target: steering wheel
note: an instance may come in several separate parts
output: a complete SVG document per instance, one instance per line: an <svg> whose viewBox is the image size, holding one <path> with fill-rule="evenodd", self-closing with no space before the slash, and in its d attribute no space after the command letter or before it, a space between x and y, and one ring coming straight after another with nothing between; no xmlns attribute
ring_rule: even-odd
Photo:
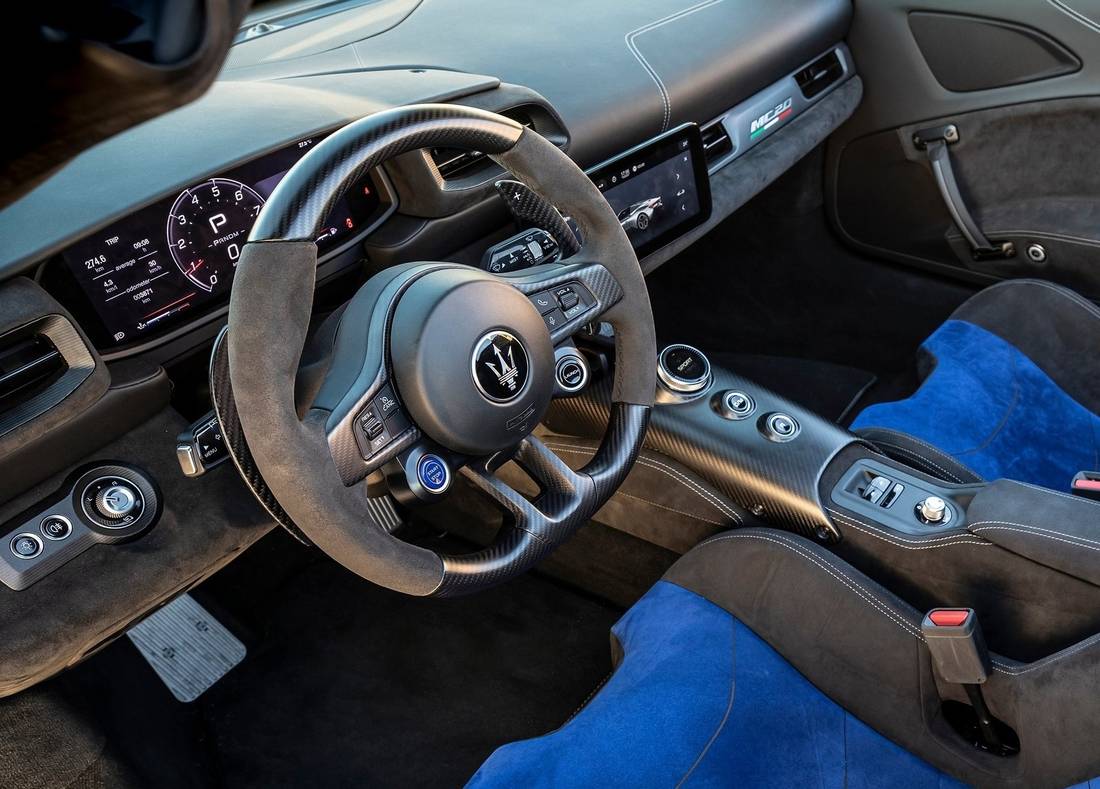
<svg viewBox="0 0 1100 789"><path fill-rule="evenodd" d="M382 586L413 595L455 596L501 582L530 568L585 523L624 481L642 444L655 391L656 350L651 307L637 257L612 209L586 175L554 145L506 117L460 106L424 104L366 116L324 139L288 172L262 208L239 260L232 290L225 343L232 402L217 407L224 431L244 436L246 460L233 454L252 489L285 513L316 546L354 572ZM374 276L353 296L341 316L324 380L303 419L295 404L295 383L309 327L317 264L317 239L334 204L364 173L395 156L429 146L483 151L552 205L573 217L583 233L583 248L566 261L499 277L457 264L425 262L392 267ZM574 472L530 433L542 418L555 391L555 347L597 317L615 327L616 362L611 417L599 450L584 469ZM398 539L372 506L363 480L383 462L403 472L410 490L423 500L444 497L453 472L462 474L510 515L491 546L468 555L443 555ZM514 460L539 484L540 493L530 501L494 474L508 460ZM370 434L389 403L403 414L381 456L372 455ZM568 285L580 303L548 323L537 306Z"/></svg>

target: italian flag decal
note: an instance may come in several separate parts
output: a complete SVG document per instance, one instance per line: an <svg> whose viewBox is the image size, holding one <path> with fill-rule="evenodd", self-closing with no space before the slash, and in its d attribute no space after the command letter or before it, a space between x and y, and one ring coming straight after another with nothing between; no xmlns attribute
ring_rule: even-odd
<svg viewBox="0 0 1100 789"><path fill-rule="evenodd" d="M791 116L793 112L792 99L788 98L763 115L751 122L750 129L750 140L757 139Z"/></svg>

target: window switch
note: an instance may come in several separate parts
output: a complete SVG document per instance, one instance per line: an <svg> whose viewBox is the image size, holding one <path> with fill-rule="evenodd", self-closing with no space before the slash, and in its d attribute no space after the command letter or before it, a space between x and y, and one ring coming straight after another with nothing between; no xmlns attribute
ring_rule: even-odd
<svg viewBox="0 0 1100 789"><path fill-rule="evenodd" d="M899 482L894 484L887 494L881 499L880 506L884 508L890 508L896 501L905 488L905 486Z"/></svg>
<svg viewBox="0 0 1100 789"><path fill-rule="evenodd" d="M888 491L892 483L888 478L881 476L876 476L871 481L863 490L861 493L862 498L873 504L877 504Z"/></svg>

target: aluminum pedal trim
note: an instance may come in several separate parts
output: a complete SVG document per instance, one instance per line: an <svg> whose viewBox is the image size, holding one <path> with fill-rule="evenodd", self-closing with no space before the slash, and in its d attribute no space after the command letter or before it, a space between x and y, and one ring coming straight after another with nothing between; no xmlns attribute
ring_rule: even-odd
<svg viewBox="0 0 1100 789"><path fill-rule="evenodd" d="M165 606L129 630L127 635L177 700L186 703L194 701L246 657L246 649L243 643L190 596L185 594Z"/></svg>

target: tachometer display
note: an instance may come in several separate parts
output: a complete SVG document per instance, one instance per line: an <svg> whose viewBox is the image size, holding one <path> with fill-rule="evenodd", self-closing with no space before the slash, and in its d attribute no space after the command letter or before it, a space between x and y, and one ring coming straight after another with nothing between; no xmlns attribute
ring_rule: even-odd
<svg viewBox="0 0 1100 789"><path fill-rule="evenodd" d="M264 202L263 198L250 187L238 181L224 178L212 178L181 193L172 205L167 221L167 239L170 252L177 266L184 276L201 289L211 293L220 281L229 282L228 274L234 268L250 229Z"/></svg>
<svg viewBox="0 0 1100 789"><path fill-rule="evenodd" d="M261 208L290 168L321 139L313 136L206 179L154 203L75 243L62 253L74 284L61 273L53 287L60 292L75 285L87 296L89 304L80 304L80 293L73 293L68 306L84 314L83 327L91 332L97 347L113 349L155 338L190 320L195 321L226 304L229 297L236 266ZM373 175L367 173L333 207L316 242L321 259L385 213ZM50 266L47 273L62 269Z"/></svg>

